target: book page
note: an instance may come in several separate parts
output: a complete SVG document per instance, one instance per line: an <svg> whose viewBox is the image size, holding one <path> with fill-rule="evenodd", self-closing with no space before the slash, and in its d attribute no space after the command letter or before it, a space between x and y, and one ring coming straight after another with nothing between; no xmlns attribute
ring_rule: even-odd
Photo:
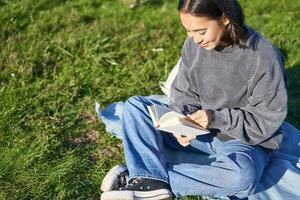
<svg viewBox="0 0 300 200"><path fill-rule="evenodd" d="M187 120L186 120L179 116L180 117L174 117L174 115L168 115L173 113L166 113L163 117L163 118L167 115L171 116L170 117L162 122L159 122L159 124L163 127L168 127L180 125L184 126L188 126L188 127L201 130L205 132L209 132L210 131L204 128L199 125L193 123ZM178 114L177 112L176 114Z"/></svg>
<svg viewBox="0 0 300 200"><path fill-rule="evenodd" d="M185 116L185 115L178 113L174 111L170 111L172 112L165 113L161 118L159 118L158 122L159 124L164 123L168 121L173 118L184 118Z"/></svg>
<svg viewBox="0 0 300 200"><path fill-rule="evenodd" d="M151 106L155 112L154 111L155 115L156 118L158 122L160 119L164 114L172 111L170 108L162 106L155 104Z"/></svg>
<svg viewBox="0 0 300 200"><path fill-rule="evenodd" d="M154 126L156 127L158 124L158 119L156 117L155 111L153 107L151 106L147 106L148 111L152 120Z"/></svg>
<svg viewBox="0 0 300 200"><path fill-rule="evenodd" d="M169 126L160 126L158 129L163 131L173 133L177 133L179 134L188 136L189 135L202 135L210 133L208 130L203 130L196 128L184 125L185 124L176 124L178 125L173 124Z"/></svg>
<svg viewBox="0 0 300 200"><path fill-rule="evenodd" d="M208 131L208 130L202 127L201 126L189 121L185 119L182 119L181 117L180 121L182 124L196 128L201 130Z"/></svg>

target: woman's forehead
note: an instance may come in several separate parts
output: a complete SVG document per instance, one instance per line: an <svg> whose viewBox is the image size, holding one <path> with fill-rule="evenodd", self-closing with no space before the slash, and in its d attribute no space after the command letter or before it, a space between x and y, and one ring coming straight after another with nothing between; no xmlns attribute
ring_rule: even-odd
<svg viewBox="0 0 300 200"><path fill-rule="evenodd" d="M180 12L180 17L182 24L187 31L198 31L206 29L213 20L207 17L203 16L196 16L186 13L184 13Z"/></svg>

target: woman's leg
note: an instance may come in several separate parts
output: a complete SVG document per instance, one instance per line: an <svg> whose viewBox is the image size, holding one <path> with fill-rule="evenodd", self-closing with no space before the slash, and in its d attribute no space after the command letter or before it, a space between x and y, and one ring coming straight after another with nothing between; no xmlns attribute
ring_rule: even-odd
<svg viewBox="0 0 300 200"><path fill-rule="evenodd" d="M194 155L194 162L190 158L193 154L186 152L184 157L186 158L187 162L184 161L184 158L178 160L174 159L172 160L177 162L168 161L168 168L169 180L172 191L177 197L191 195L203 195L219 197L224 196L235 196L241 198L247 197L252 192L252 188L257 184L268 161L270 154L260 147L258 146L252 146L242 143L237 140L222 142L215 138L211 143L216 152L217 153L208 157L203 159L208 162L202 162L203 155ZM196 148L198 141L196 140L190 144ZM168 157L168 151L165 156Z"/></svg>
<svg viewBox="0 0 300 200"><path fill-rule="evenodd" d="M253 186L258 182L269 157L268 153L260 147L247 145L236 140L224 142L219 141L213 134L198 137L187 147L182 147L176 143L174 139L170 142L173 136L156 130L153 125L146 106L154 104L165 105L153 100L143 97L135 96L128 99L125 103L122 119L123 139L125 158L129 173L129 178L138 177L143 177L161 180L170 184L172 191L176 196L197 195L232 196L245 197L250 193Z"/></svg>
<svg viewBox="0 0 300 200"><path fill-rule="evenodd" d="M157 104L167 106L157 101L148 99L144 97L140 96L132 96L125 102L122 117L122 127L123 133L122 137L124 149L125 158L127 166L129 173L129 179L137 177L149 178L163 181L168 183L168 173L166 169L166 163L165 158L163 154L161 154L161 150L163 142L162 134L158 131L154 127L146 106L148 105Z"/></svg>
<svg viewBox="0 0 300 200"><path fill-rule="evenodd" d="M150 105L154 103L164 105L154 100L153 101L144 97L135 96L128 99L124 104L121 123L122 123L122 128L121 137L123 141L125 159L129 174L129 179L128 183L125 187L121 187L116 190L108 191L104 192L101 196L101 200L117 200L121 199L128 200L138 200L171 199L173 195L170 190L167 168L166 167L166 162L164 156L161 152L161 148L163 143L162 135L153 126L153 124L147 109L147 105Z"/></svg>
<svg viewBox="0 0 300 200"><path fill-rule="evenodd" d="M191 145L184 147L179 144L174 136L170 133L159 131L153 127L153 123L147 109L147 105L159 104L157 105L168 106L152 99L140 96L134 96L125 101L122 119L122 127L123 133L122 137L126 162L129 172L129 178L140 177L151 178L168 182L168 174L166 164L167 160L178 159L177 153L173 152L166 157L164 151L174 149L185 152L191 152L209 155L215 153L212 146L213 134L208 134L197 138L197 142L193 141Z"/></svg>

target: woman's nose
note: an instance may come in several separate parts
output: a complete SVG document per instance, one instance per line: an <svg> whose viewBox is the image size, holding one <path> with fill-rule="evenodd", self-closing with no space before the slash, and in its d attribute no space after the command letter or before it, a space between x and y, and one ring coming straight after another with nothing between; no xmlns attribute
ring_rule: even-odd
<svg viewBox="0 0 300 200"><path fill-rule="evenodd" d="M202 42L204 40L200 38L193 37L195 43L197 44Z"/></svg>
<svg viewBox="0 0 300 200"><path fill-rule="evenodd" d="M188 36L193 38L194 42L197 43L197 44L202 42L204 40L201 38L196 36L195 34L191 33L188 32Z"/></svg>

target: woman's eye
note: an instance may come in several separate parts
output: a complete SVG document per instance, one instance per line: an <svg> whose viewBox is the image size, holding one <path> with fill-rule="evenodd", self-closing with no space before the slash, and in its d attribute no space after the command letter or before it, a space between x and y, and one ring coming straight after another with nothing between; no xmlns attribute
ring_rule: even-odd
<svg viewBox="0 0 300 200"><path fill-rule="evenodd" d="M200 35L205 35L206 31L204 32L200 32Z"/></svg>

